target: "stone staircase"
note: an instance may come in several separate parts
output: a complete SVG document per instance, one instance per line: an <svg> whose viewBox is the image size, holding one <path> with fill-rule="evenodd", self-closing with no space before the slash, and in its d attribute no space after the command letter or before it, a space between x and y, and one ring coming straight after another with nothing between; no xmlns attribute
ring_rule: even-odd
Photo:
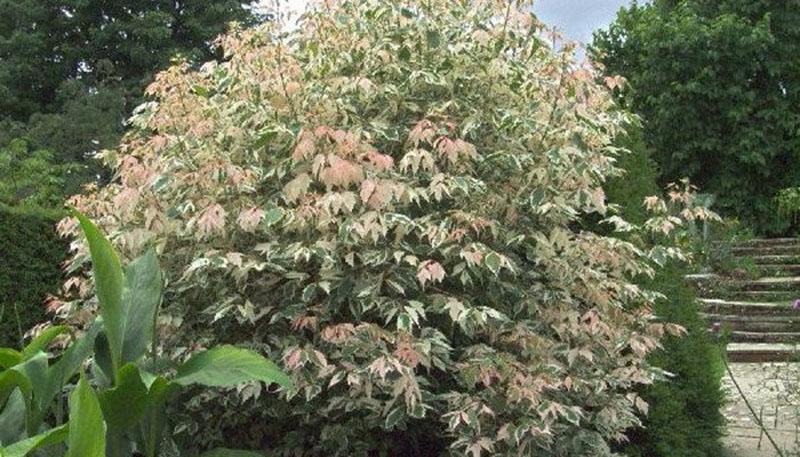
<svg viewBox="0 0 800 457"><path fill-rule="evenodd" d="M750 257L757 266L761 276L757 279L736 279L713 274L690 275L686 278L696 285L704 316L708 319L711 328L719 327L723 332L729 332L730 340L727 350L729 362L780 362L800 360L800 311L792 308L794 300L800 299L800 239L790 238L756 239L734 244L729 250L734 257Z"/></svg>

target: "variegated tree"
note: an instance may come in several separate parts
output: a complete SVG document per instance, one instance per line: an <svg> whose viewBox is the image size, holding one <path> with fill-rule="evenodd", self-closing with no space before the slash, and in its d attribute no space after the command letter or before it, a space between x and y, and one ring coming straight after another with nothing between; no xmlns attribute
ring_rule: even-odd
<svg viewBox="0 0 800 457"><path fill-rule="evenodd" d="M655 376L644 360L666 328L651 319L651 295L631 284L632 276L651 273L650 254L677 254L663 247L649 252L622 240L576 229L588 214L609 215L601 185L615 172L613 139L630 119L614 106L608 89L590 66L575 64L571 46L551 47L525 1L487 0L325 1L287 33L273 26L238 31L218 40L227 58L196 69L182 63L159 75L147 91L151 101L139 108L122 146L103 155L116 174L112 183L72 202L101 224L124 255L133 257L150 244L157 248L168 279L164 315L160 323L162 351L179 352L219 342L247 344L280 360L296 382L277 399L260 396L257 387L189 400L197 415L184 425L190 432L204 426L204 438L235 437L286 455L380 455L422 452L480 455L605 455L646 406L631 390ZM57 304L74 321L91 314L92 303L79 300L92 287L89 278L75 277L65 287L79 298ZM665 214L648 226L659 231L682 221ZM76 241L73 272L86 262L86 247ZM76 223L65 219L61 231L73 234Z"/></svg>

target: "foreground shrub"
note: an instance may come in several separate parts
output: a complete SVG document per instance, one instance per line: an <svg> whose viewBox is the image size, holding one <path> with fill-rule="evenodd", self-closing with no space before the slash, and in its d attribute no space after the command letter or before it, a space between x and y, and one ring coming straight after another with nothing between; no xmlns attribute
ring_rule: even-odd
<svg viewBox="0 0 800 457"><path fill-rule="evenodd" d="M77 214L89 245L96 287L99 316L81 337L71 342L58 357L51 359L47 352L49 345L69 331L65 326L48 327L20 351L10 348L0 349L0 456L23 457L30 454L73 457L160 456L178 452L168 432L169 420L165 415L165 406L177 389L192 384L221 387L257 382L276 383L288 388L291 380L271 362L251 351L229 346L219 346L196 354L183 364L176 367L171 377L163 367L172 367L170 361L160 360L154 351L146 361L144 356L154 339L156 319L162 296L162 275L154 252L150 250L123 268L113 247L92 222ZM257 453L219 449L203 456L228 455L259 457ZM82 369L89 356L93 363L93 381L89 381ZM62 399L70 390L68 415L64 421ZM80 372L78 385L69 383Z"/></svg>
<svg viewBox="0 0 800 457"><path fill-rule="evenodd" d="M188 419L178 427L198 445L227 440L268 448L280 455L492 454L501 455L609 455L609 441L620 439L646 405L631 389L655 378L645 359L666 328L650 318L653 295L632 284L630 277L652 273L650 261L680 254L672 249L642 250L620 239L574 229L585 214L607 214L602 182L614 174L612 141L626 121L591 68L576 66L566 45L557 53L539 37L542 28L523 6L507 2L391 1L328 2L287 34L268 28L237 32L220 40L228 58L195 71L181 64L158 76L148 91L153 101L139 108L123 146L104 155L115 171L114 183L73 202L101 223L127 258L139 254L146 245L157 246L168 278L164 317L160 324L164 350L177 352L218 342L246 344L280 358L295 383L275 401L254 388L187 398ZM656 198L649 203L660 216L645 227L666 233L681 222ZM79 320L85 307L78 299L62 306ZM85 247L76 242L75 267L85 261ZM61 229L72 232L76 223L67 219ZM617 216L613 224L635 231Z"/></svg>
<svg viewBox="0 0 800 457"><path fill-rule="evenodd" d="M55 226L61 216L58 212L41 209L37 207L13 207L0 204L0 346L9 346L18 347L25 332L35 325L46 320L45 300L49 294L56 294L63 279L63 274L59 267L66 257L67 245L56 233Z"/></svg>

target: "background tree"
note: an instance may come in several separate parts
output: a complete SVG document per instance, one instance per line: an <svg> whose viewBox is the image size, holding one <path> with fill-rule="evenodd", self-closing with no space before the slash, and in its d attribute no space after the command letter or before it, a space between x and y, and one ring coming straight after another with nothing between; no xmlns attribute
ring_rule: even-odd
<svg viewBox="0 0 800 457"><path fill-rule="evenodd" d="M96 179L100 171L98 162L87 157L91 153L116 146L124 130L124 121L141 99L143 90L157 70L166 67L174 56L203 61L214 55L211 49L212 40L224 31L230 20L250 24L261 19L248 8L250 0L138 0L116 1L86 0L0 0L0 178L0 313L2 344L17 344L21 334L45 317L43 301L47 295L56 293L62 277L58 267L65 255L65 244L53 229L61 213L47 209L62 207L65 196L80 191L81 185Z"/></svg>
<svg viewBox="0 0 800 457"><path fill-rule="evenodd" d="M252 0L223 0L211 2L200 0L136 0L111 2L98 0L0 0L0 100L0 146L23 136L35 150L50 149L58 162L77 162L92 166L86 155L114 146L124 131L124 121L141 99L142 91L157 70L166 66L174 56L182 56L191 61L204 61L212 56L211 43L232 20L250 24L260 19L249 8ZM84 167L84 180L97 173L96 166Z"/></svg>
<svg viewBox="0 0 800 457"><path fill-rule="evenodd" d="M764 232L777 233L787 229L787 222L778 216L771 201L779 189L797 184L800 179L800 28L800 3L796 0L781 2L762 0L657 0L651 3L623 8L609 29L595 33L592 55L605 65L607 75L623 75L630 84L620 92L625 104L643 117L645 124L644 137L662 171L662 184L687 176L704 191L716 194L719 207L727 215L740 217Z"/></svg>

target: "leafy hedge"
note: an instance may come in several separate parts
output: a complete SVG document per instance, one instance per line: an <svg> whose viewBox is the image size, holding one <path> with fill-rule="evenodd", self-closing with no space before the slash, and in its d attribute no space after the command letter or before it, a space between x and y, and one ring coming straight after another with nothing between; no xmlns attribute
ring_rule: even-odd
<svg viewBox="0 0 800 457"><path fill-rule="evenodd" d="M650 405L649 414L643 420L643 426L628 433L630 442L625 451L627 455L661 457L673 456L694 457L721 456L720 439L723 420L720 409L723 400L720 385L723 371L720 348L709 335L698 313L696 297L683 278L687 271L686 265L674 261L658 271L654 278L642 281L640 285L663 294L666 298L655 303L655 314L670 322L679 324L687 329L688 335L679 338L669 337L663 341L664 349L653 353L649 358L650 363L676 375L671 380L657 383L642 389L641 395ZM645 197L661 193L656 183L658 170L648 151L643 145L636 129L632 129L630 134L621 145L635 152L621 157L618 164L627 174L623 177L611 180L607 186L609 202L620 206L623 217L632 223L641 223L647 218L643 203Z"/></svg>
<svg viewBox="0 0 800 457"><path fill-rule="evenodd" d="M665 295L667 299L656 303L655 310L656 314L666 320L682 325L689 333L683 337L668 337L663 341L664 349L653 353L648 359L651 363L675 375L671 380L654 384L644 389L641 395L651 406L642 428L627 435L631 441L626 453L632 456L665 457L672 456L695 457L718 457L724 455L720 441L724 420L720 410L723 402L721 379L724 373L721 348L713 339L699 315L696 298L693 291L682 278L687 272L685 266L678 263L672 263L661 270L653 280L644 285Z"/></svg>
<svg viewBox="0 0 800 457"><path fill-rule="evenodd" d="M12 207L0 204L0 276L0 346L18 346L23 333L45 317L45 308L43 304L46 295L57 291L62 279L62 274L59 267L66 255L66 243L55 233L55 224L61 216L58 212L32 207Z"/></svg>

